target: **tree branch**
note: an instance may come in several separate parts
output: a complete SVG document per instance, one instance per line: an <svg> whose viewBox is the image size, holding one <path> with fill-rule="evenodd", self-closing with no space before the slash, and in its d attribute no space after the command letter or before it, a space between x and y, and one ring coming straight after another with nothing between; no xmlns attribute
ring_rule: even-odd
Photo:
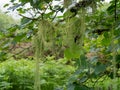
<svg viewBox="0 0 120 90"><path fill-rule="evenodd" d="M38 18L33 18L25 16L26 15L19 14L20 16L31 20L38 20Z"/></svg>

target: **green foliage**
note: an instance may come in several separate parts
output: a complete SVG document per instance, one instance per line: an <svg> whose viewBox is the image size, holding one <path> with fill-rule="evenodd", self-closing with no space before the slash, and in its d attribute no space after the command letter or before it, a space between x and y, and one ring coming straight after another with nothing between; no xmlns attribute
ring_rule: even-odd
<svg viewBox="0 0 120 90"><path fill-rule="evenodd" d="M17 90L32 90L34 82L33 83L34 77L33 71L34 67L33 69L34 65L33 67L34 64L33 63L32 65L33 61L21 60L22 61L8 60L10 61L6 61L0 64L1 69L0 72L1 77L0 80L1 78L0 83L0 87L2 90L6 89L4 90L14 90L12 89Z"/></svg>
<svg viewBox="0 0 120 90"><path fill-rule="evenodd" d="M61 4L53 5L51 4L53 0L19 0L20 3L16 3L15 0L12 0L13 6L8 9L16 10L24 17L21 20L21 25L14 26L13 28L9 28L8 33L4 37L2 36L0 37L7 39L2 44L1 50L5 49L11 44L7 41L11 40L12 43L17 43L23 41L27 41L29 36L30 41L32 36L35 36L34 42L35 46L37 59L35 64L39 66L38 59L48 55L52 55L57 56L57 54L63 55L59 58L65 57L69 60L65 60L66 64L74 60L76 62L75 64L76 70L71 77L70 77L66 88L69 90L92 90L96 87L99 87L96 89L102 89L95 84L99 84L101 79L105 76L110 79L116 80L115 78L120 76L119 72L120 64L119 60L120 54L120 22L119 24L120 18L120 5L119 0L111 0L110 4L102 3L101 4L101 0L81 0L79 3L71 5L72 3L65 0L64 6ZM44 62L39 65L43 64L43 68L41 65L41 81L42 83L41 88L47 89L48 88L52 90L54 87L58 88L66 82L66 77L64 77L65 73L63 73L66 67L61 63L59 63L53 60L51 61L49 60ZM26 9L20 7L25 5L29 2L31 6ZM24 16L27 12L31 12L32 10L33 14L29 17ZM6 58L5 57L6 53L1 53L2 59ZM10 88L10 83L6 83L6 87ZM59 16L58 12L61 12L62 16ZM60 74L60 78L58 77L56 73ZM36 73L40 70L37 67ZM39 76L37 73L35 77ZM70 9L66 9L67 6ZM64 80L65 78L65 82L60 80ZM17 30L18 28L21 32ZM92 11L88 10L92 9ZM64 69L60 68L64 67ZM95 9L93 8L98 7ZM3 82L2 85L5 83ZM112 88L115 90L117 89ZM16 33L13 32L16 31ZM10 37L10 39L7 38ZM12 30L12 35L11 33ZM103 87L104 88L104 84Z"/></svg>
<svg viewBox="0 0 120 90"><path fill-rule="evenodd" d="M70 59L79 58L80 56L80 52L81 52L80 48L76 45L75 44L70 47L71 48L66 49L64 53L65 53L65 57L68 59Z"/></svg>
<svg viewBox="0 0 120 90"><path fill-rule="evenodd" d="M35 65L35 61L23 60L23 59L18 61L14 60L8 60L2 63L0 63L0 89L3 90L33 90L34 84L34 79ZM52 58L48 57L47 61L44 63L40 63L40 67L41 81L40 81L42 89L40 90L48 90L49 88L50 90L57 89L64 88L66 83L66 82L70 76L73 72L74 71L74 67L70 66L71 65L66 65L62 62L64 62L64 59L62 59L58 61L56 61ZM50 88L51 88L53 89L51 89Z"/></svg>

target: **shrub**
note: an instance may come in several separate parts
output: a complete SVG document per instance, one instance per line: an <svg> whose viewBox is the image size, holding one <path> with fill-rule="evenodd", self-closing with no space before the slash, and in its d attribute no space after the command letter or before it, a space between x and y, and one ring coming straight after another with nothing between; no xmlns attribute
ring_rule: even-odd
<svg viewBox="0 0 120 90"><path fill-rule="evenodd" d="M6 61L0 64L0 69L1 67L0 72L0 77L1 75L0 80L0 88L4 90L33 90L33 86L34 82L33 79L34 81L33 77L34 79L34 73L33 69L34 65L33 67L34 64L33 63L32 65L33 61L22 60L18 61L12 60L8 60L10 61Z"/></svg>
<svg viewBox="0 0 120 90"><path fill-rule="evenodd" d="M33 90L34 86L34 69L35 69L34 67L35 63L34 61L24 60L18 60L20 61L12 60L7 60L7 61L0 63L0 90ZM63 63L64 59L63 59L56 61L52 59L48 58L50 59L48 60L44 63L40 63L40 72L41 82L40 80L42 90L49 90L47 89L51 90L55 89L62 88L65 86L67 80L74 70L73 66L67 65Z"/></svg>

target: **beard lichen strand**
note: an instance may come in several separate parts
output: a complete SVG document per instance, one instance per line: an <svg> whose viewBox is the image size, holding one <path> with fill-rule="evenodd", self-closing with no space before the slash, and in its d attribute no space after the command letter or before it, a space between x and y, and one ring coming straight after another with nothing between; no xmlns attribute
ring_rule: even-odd
<svg viewBox="0 0 120 90"><path fill-rule="evenodd" d="M39 68L40 59L42 58L43 44L43 32L41 31L43 31L40 24L41 24L43 23L39 23L38 28L38 33L36 35L35 37L34 35L33 42L35 49L35 77L34 90L41 90L40 83L40 66Z"/></svg>
<svg viewBox="0 0 120 90"><path fill-rule="evenodd" d="M48 21L43 21L45 22L41 22L43 23L41 27L43 28L43 33L44 33L43 37L44 47L47 47L49 49L53 49L54 41L55 30L54 29L54 25Z"/></svg>
<svg viewBox="0 0 120 90"><path fill-rule="evenodd" d="M80 34L81 35L80 38L80 47L82 47L84 43L84 39L86 27L85 22L85 15L86 11L83 7L81 10L80 16L81 14L81 21Z"/></svg>
<svg viewBox="0 0 120 90"><path fill-rule="evenodd" d="M79 11L80 19L80 24L81 22L80 31L79 35L80 34L79 44L80 50L84 51L83 50L83 47L85 34L86 27L85 22L85 18L86 10L83 8L82 7L80 13ZM80 61L80 67L82 64L80 59ZM83 54L82 52L81 54Z"/></svg>
<svg viewBox="0 0 120 90"><path fill-rule="evenodd" d="M73 28L73 21L72 23L70 19L68 19L66 25L67 27L65 31L66 31L66 43L69 47L72 46L73 42L74 43L73 30L74 26Z"/></svg>
<svg viewBox="0 0 120 90"><path fill-rule="evenodd" d="M40 74L39 70L40 70L39 64L40 58L41 54L40 56L41 47L41 43L38 36L35 36L33 40L34 40L35 50L35 58L36 56L35 61L36 59L35 63L36 61L35 66L35 77L34 90L41 90L40 85Z"/></svg>
<svg viewBox="0 0 120 90"><path fill-rule="evenodd" d="M86 13L85 9L81 9L79 13L78 17L75 17L71 19L66 20L66 28L64 28L65 33L66 37L65 39L64 37L64 41L65 45L69 47L73 45L74 44L80 45L79 46L81 49L84 41L85 29L86 29L85 20L85 13ZM78 41L76 44L75 39L76 36L78 36L78 40L76 41Z"/></svg>
<svg viewBox="0 0 120 90"><path fill-rule="evenodd" d="M54 44L54 26L50 23L49 22L49 21L44 20L40 22L38 26L38 30L39 30L36 36L35 37L37 38L35 39L39 41L35 43L35 47L39 48L36 50L40 53L44 52L45 47L46 48L50 49L54 49L52 48ZM39 57L39 55L36 56Z"/></svg>
<svg viewBox="0 0 120 90"><path fill-rule="evenodd" d="M46 38L50 38L50 42L52 42L51 38L52 40L53 38L51 37L53 37L51 33L48 33L52 31L51 28L52 30L52 26L50 25L51 24L44 20L40 22L39 21L38 30L38 34L37 32L36 36L34 36L33 40L33 44L35 48L35 54L36 60L35 58L36 62L35 66L36 64L35 68L36 66L35 71L35 82L34 89L37 90L41 90L40 83L40 74L39 70L40 72L40 67L39 66L40 60L44 59L42 58L43 56L44 48L48 46L48 41L47 43Z"/></svg>

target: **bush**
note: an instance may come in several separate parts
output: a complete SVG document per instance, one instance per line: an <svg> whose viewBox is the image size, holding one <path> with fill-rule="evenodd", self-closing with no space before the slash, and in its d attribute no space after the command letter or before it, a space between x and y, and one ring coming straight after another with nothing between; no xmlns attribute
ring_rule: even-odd
<svg viewBox="0 0 120 90"><path fill-rule="evenodd" d="M24 60L14 61L16 60L7 60L7 61L0 63L0 90L33 90L34 86L34 68L35 63L34 61ZM64 87L67 81L67 80L71 74L74 70L73 66L67 65L63 63L64 59L59 60L57 61L50 59L48 60L44 63L40 63L40 72L41 82L40 80L42 90L49 90L47 89L51 90L55 89L62 88Z"/></svg>
<svg viewBox="0 0 120 90"><path fill-rule="evenodd" d="M8 60L10 61L6 61L0 64L0 69L1 67L0 72L0 77L1 75L0 80L0 88L4 90L33 90L34 78L34 73L33 68L34 70L33 66L34 67L33 61L22 60L18 61L12 60Z"/></svg>

